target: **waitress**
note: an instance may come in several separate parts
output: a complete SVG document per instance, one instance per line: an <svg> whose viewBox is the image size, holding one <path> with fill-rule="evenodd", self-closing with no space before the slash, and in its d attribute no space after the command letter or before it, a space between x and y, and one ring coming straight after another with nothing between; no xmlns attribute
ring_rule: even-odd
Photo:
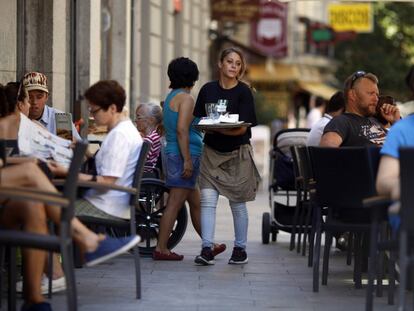
<svg viewBox="0 0 414 311"><path fill-rule="evenodd" d="M235 233L234 249L228 264L246 264L248 260L246 250L248 226L248 215L246 205L246 201L254 201L260 177L254 163L252 149L250 144L251 130L247 127L238 127L230 129L219 129L207 132L204 138L204 147L201 160L199 183L201 194L201 213L202 247L201 254L195 258L195 263L202 265L214 265L214 256L213 252L216 210L219 194L227 198L232 211ZM240 80L244 73L246 67L245 58L239 49L233 47L225 49L221 52L218 64L219 74L219 80L206 83L200 90L194 110L194 117L206 117L205 104L213 102L227 103L227 112L234 114L239 114L239 120L249 123L253 126L257 125L254 101L250 87Z"/></svg>

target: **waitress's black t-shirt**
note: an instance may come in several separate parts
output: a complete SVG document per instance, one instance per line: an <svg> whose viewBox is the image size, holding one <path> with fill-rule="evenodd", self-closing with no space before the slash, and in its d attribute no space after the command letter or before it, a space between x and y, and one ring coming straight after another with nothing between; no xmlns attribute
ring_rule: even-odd
<svg viewBox="0 0 414 311"><path fill-rule="evenodd" d="M198 95L193 115L200 118L206 116L205 103L217 102L220 99L227 99L228 101L227 111L231 114L239 114L239 121L243 121L249 123L253 126L257 125L254 101L252 93L249 87L245 83L240 82L234 87L230 89L225 89L220 86L218 81L213 81L205 84L201 89ZM245 134L238 136L230 136L217 133L207 133L204 138L204 143L208 146L220 152L230 152L239 148L241 145L250 143L251 131L249 127L245 133Z"/></svg>

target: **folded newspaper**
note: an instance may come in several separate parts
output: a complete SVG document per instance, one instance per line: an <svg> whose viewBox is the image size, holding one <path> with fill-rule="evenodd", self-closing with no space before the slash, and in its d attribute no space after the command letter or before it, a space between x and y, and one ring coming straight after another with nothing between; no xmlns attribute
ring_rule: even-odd
<svg viewBox="0 0 414 311"><path fill-rule="evenodd" d="M71 140L64 139L51 133L45 128L27 118L25 115L21 114L21 120L18 135L18 145L21 156L32 156L44 160L54 159L54 160L63 166L69 167L73 154L71 147L70 149Z"/></svg>

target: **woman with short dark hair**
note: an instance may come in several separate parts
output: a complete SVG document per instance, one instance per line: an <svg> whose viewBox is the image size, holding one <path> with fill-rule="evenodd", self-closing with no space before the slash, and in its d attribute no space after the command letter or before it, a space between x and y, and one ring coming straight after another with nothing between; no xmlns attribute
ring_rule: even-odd
<svg viewBox="0 0 414 311"><path fill-rule="evenodd" d="M199 192L196 182L199 171L199 160L202 150L202 137L200 132L196 130L193 126L197 122L193 115L194 99L190 93L195 83L198 79L199 73L197 65L189 58L182 57L172 60L168 67L168 73L171 91L167 96L164 105L164 111L163 118L165 131L166 145L165 149L166 165L166 186L170 188L167 205L160 222L160 228L157 246L153 253L153 260L182 260L183 256L170 251L167 246L167 243L179 211L186 200L190 203L191 214L194 227L199 231L200 229Z"/></svg>
<svg viewBox="0 0 414 311"><path fill-rule="evenodd" d="M95 156L96 174L79 174L79 179L85 181L95 181L108 184L114 184L126 187L131 187L139 155L142 147L143 141L138 131L130 119L122 113L126 97L124 89L115 80L103 80L96 83L86 90L85 94L88 104L88 111L93 117L97 126L107 126L108 133L102 142L100 149ZM113 220L119 218L130 219L129 193L112 190L106 191L102 191L90 189L83 194L83 198L76 201L76 215L81 216L90 216ZM67 169L55 165L54 172L58 176L65 176L67 173Z"/></svg>

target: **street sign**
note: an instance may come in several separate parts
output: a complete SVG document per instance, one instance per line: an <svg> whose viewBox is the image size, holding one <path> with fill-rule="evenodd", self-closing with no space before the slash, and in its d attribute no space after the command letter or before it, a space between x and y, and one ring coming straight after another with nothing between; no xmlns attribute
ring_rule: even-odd
<svg viewBox="0 0 414 311"><path fill-rule="evenodd" d="M257 49L266 55L278 58L287 57L287 25L288 7L286 3L281 3L277 1L260 0L260 13L259 20L251 22L251 46Z"/></svg>
<svg viewBox="0 0 414 311"><path fill-rule="evenodd" d="M328 9L328 18L330 26L337 32L352 31L359 33L368 33L373 31L373 14L372 5L369 3L330 3Z"/></svg>
<svg viewBox="0 0 414 311"><path fill-rule="evenodd" d="M311 29L311 40L316 43L327 42L332 42L334 38L334 36L333 31L329 28L314 28L316 29Z"/></svg>

